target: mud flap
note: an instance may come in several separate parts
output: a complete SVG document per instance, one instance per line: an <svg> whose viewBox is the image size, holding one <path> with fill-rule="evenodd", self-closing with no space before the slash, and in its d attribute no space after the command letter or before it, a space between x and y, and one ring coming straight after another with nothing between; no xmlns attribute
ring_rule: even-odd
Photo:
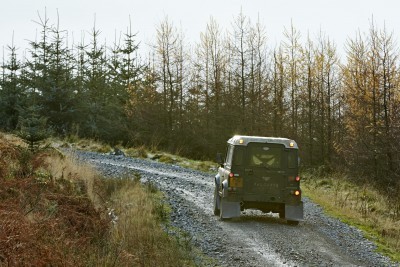
<svg viewBox="0 0 400 267"><path fill-rule="evenodd" d="M240 202L230 202L226 201L223 199L221 199L220 204L220 218L223 219L231 218L240 217Z"/></svg>
<svg viewBox="0 0 400 267"><path fill-rule="evenodd" d="M303 202L299 203L301 204L295 205L285 205L285 219L289 220L298 221L302 221L303 219Z"/></svg>

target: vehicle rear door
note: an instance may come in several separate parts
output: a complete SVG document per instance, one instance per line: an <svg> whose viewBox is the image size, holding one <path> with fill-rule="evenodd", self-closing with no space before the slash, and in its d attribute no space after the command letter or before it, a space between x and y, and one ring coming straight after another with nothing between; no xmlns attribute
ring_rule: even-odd
<svg viewBox="0 0 400 267"><path fill-rule="evenodd" d="M287 180L285 169L287 163L284 145L280 144L260 143L253 143L248 143L245 156L245 168L244 191L248 194L258 195L263 196L263 198L267 197L271 200L282 200L282 196L286 188Z"/></svg>

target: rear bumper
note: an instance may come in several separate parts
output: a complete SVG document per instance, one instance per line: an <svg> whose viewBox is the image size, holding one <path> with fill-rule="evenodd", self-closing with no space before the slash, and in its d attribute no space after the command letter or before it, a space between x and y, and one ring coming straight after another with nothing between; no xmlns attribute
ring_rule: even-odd
<svg viewBox="0 0 400 267"><path fill-rule="evenodd" d="M227 202L237 203L241 203L243 209L259 209L263 211L267 212L271 211L276 213L284 211L285 217L288 220L298 221L302 221L304 217L303 206L303 202L298 200L290 199L284 199L278 196L258 195L235 195L231 194L223 198Z"/></svg>
<svg viewBox="0 0 400 267"><path fill-rule="evenodd" d="M296 205L301 202L300 197L296 198L292 196L284 195L278 195L256 194L234 194L230 193L226 196L224 196L224 199L231 202L251 202L270 203L283 204L288 203Z"/></svg>

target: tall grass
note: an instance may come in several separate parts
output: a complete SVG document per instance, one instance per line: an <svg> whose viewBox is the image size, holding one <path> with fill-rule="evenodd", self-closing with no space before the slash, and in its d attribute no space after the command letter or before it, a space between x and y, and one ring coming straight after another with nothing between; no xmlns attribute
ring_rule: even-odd
<svg viewBox="0 0 400 267"><path fill-rule="evenodd" d="M90 248L91 253L85 253L83 261L88 266L94 265L115 266L193 266L187 247L179 246L176 240L166 234L160 225L167 222L168 207L164 202L162 194L151 185L141 185L138 174L134 177L112 178L101 178L92 168L87 165L79 163L72 157L61 158L56 157L48 160L47 167L51 177L59 177L59 179L76 179L80 181L74 186L74 190L81 192L83 188L95 207L104 211L104 215L110 219L110 227L107 234L102 239L97 241L97 245Z"/></svg>
<svg viewBox="0 0 400 267"><path fill-rule="evenodd" d="M327 212L341 219L350 224L354 225L363 230L365 236L377 244L378 251L390 257L396 261L400 261L400 216L398 208L400 204L400 199L389 195L383 194L367 183L361 185L353 182L344 175L339 173L329 174L323 174L316 172L308 171L302 173L302 188L305 195L310 197L313 201L324 207Z"/></svg>
<svg viewBox="0 0 400 267"><path fill-rule="evenodd" d="M111 196L109 205L113 208L108 211L115 216L110 239L108 246L108 252L103 260L107 265L124 266L122 265L139 266L193 266L189 253L187 248L178 245L173 238L167 235L159 225L167 220L168 206L164 204L162 194L156 190L153 186L140 184L137 179L123 178L125 179L110 179L105 181L105 188Z"/></svg>

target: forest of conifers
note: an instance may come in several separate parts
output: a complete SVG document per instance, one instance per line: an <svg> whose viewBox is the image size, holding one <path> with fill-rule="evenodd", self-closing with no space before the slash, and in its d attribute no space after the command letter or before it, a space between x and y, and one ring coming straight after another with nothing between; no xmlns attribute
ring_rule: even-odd
<svg viewBox="0 0 400 267"><path fill-rule="evenodd" d="M234 134L286 137L298 141L303 166L322 166L330 170L349 170L358 177L394 187L400 177L400 66L398 45L393 34L385 28L381 29L371 23L370 27L348 38L343 55L339 55L335 43L321 32L315 39L301 37L293 24L284 30L284 38L277 46L269 42L266 26L252 20L240 13L233 21L230 29L222 29L214 19L210 19L197 43L189 43L179 29L166 17L156 28L156 37L153 45L139 44L130 27L119 37L105 42L100 29L94 28L73 42L67 31L50 22L46 17L39 17L39 31L35 40L30 41L26 50L22 50L12 44L4 49L0 76L0 128L4 131L17 131L34 120L44 122L54 135L62 136L75 135L84 138L93 138L115 144L152 146L195 158L214 159L215 152L224 152L226 140Z"/></svg>

